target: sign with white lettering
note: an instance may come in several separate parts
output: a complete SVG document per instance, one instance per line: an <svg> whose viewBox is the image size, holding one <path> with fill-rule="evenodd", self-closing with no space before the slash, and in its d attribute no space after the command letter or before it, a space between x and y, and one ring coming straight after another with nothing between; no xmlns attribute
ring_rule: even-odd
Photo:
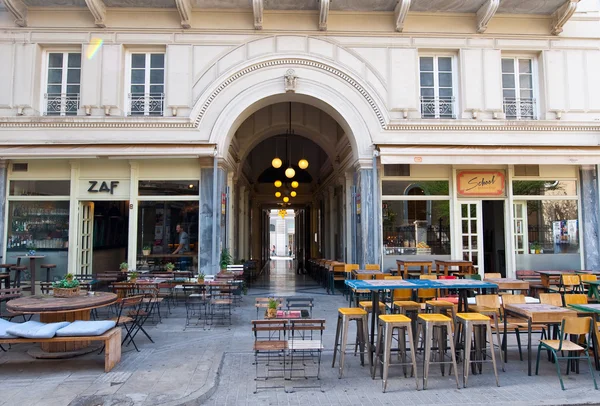
<svg viewBox="0 0 600 406"><path fill-rule="evenodd" d="M457 171L457 187L458 195L464 197L501 197L505 196L505 176L504 171L465 171Z"/></svg>

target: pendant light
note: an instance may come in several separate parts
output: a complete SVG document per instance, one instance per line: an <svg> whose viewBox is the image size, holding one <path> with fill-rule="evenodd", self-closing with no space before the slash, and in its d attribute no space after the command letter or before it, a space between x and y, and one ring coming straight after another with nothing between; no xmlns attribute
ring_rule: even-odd
<svg viewBox="0 0 600 406"><path fill-rule="evenodd" d="M272 161L272 166L277 169L281 167L282 165L282 160L278 157L277 148L277 139L275 139L276 148L276 152L275 157Z"/></svg>
<svg viewBox="0 0 600 406"><path fill-rule="evenodd" d="M283 196L283 201L286 203L290 202L289 201L289 197L285 196L284 198Z"/></svg>
<svg viewBox="0 0 600 406"><path fill-rule="evenodd" d="M277 198L281 197L281 191L280 193L279 191L275 193L275 197Z"/></svg>
<svg viewBox="0 0 600 406"><path fill-rule="evenodd" d="M293 133L292 132L292 122L291 118L292 108L292 104L290 101L289 106L289 123L288 136L286 136L286 153L290 152L287 145L289 134ZM295 171L292 166L291 163L290 157L288 154L288 163L289 167L285 170L285 176L290 179L294 177L295 175Z"/></svg>
<svg viewBox="0 0 600 406"><path fill-rule="evenodd" d="M290 196L292 197L296 197L297 193L296 191L291 191Z"/></svg>
<svg viewBox="0 0 600 406"><path fill-rule="evenodd" d="M307 160L307 159L304 158L304 145L302 148L302 156L303 158L299 160L298 165L298 167L304 170L308 168L309 164Z"/></svg>
<svg viewBox="0 0 600 406"><path fill-rule="evenodd" d="M282 182L280 180L276 180L274 183L274 185L277 189L278 188L282 186Z"/></svg>
<svg viewBox="0 0 600 406"><path fill-rule="evenodd" d="M298 181L292 181L291 184L292 188L298 188L299 184Z"/></svg>

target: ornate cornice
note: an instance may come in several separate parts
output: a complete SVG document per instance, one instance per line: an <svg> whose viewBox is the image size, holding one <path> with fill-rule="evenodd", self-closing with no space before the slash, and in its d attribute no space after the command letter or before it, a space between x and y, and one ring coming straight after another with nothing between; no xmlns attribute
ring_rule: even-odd
<svg viewBox="0 0 600 406"><path fill-rule="evenodd" d="M46 122L28 122L24 121L0 122L0 128L74 128L80 128L99 129L103 128L118 129L147 129L151 128L180 129L196 129L195 125L191 123L147 122L95 122L91 121L69 122L63 122L56 120L58 121Z"/></svg>
<svg viewBox="0 0 600 406"><path fill-rule="evenodd" d="M330 5L330 0L320 0L320 4L319 25L319 30L323 31L327 31L327 26L328 16Z"/></svg>
<svg viewBox="0 0 600 406"><path fill-rule="evenodd" d="M252 0L253 13L254 17L254 26L256 30L262 30L263 26L263 13L264 9L263 4L263 0Z"/></svg>
<svg viewBox="0 0 600 406"><path fill-rule="evenodd" d="M458 124L391 124L385 125L384 130L391 131L412 131L435 132L446 132L450 131L463 132L600 132L600 124L596 125L551 125L543 123L539 123L530 124L530 121L527 125L521 124L503 124L493 125L485 124L477 125L456 123Z"/></svg>
<svg viewBox="0 0 600 406"><path fill-rule="evenodd" d="M214 100L224 89L237 80L246 75L257 70L264 68L285 65L299 65L322 70L334 75L345 81L357 90L366 100L373 110L382 128L386 126L383 114L368 91L360 84L351 77L338 69L322 63L305 59L277 59L252 65L236 73L228 78L217 87L203 104L198 115L195 120L196 126L199 126L201 120L211 104Z"/></svg>
<svg viewBox="0 0 600 406"><path fill-rule="evenodd" d="M21 27L27 27L27 8L25 4L20 0L4 0L4 3L9 12L13 15L16 24Z"/></svg>
<svg viewBox="0 0 600 406"><path fill-rule="evenodd" d="M191 0L175 0L176 5L181 19L181 24L182 28L187 29L191 28L191 23L192 5Z"/></svg>
<svg viewBox="0 0 600 406"><path fill-rule="evenodd" d="M96 26L102 28L106 28L106 7L102 0L85 0L87 6L94 18Z"/></svg>
<svg viewBox="0 0 600 406"><path fill-rule="evenodd" d="M486 31L489 22L495 14L499 6L501 0L487 0L479 9L477 12L477 32L482 33Z"/></svg>
<svg viewBox="0 0 600 406"><path fill-rule="evenodd" d="M403 31L404 25L405 20L411 5L411 0L399 0L395 8L395 19L396 31L401 32Z"/></svg>
<svg viewBox="0 0 600 406"><path fill-rule="evenodd" d="M561 33L565 24L571 17L575 13L578 4L580 0L567 0L565 4L555 11L552 15L552 24L551 31L552 35L557 35Z"/></svg>

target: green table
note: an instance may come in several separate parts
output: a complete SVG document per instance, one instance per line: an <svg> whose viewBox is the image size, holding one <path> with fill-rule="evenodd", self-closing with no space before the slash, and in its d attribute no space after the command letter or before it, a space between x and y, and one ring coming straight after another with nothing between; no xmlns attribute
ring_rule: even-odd
<svg viewBox="0 0 600 406"><path fill-rule="evenodd" d="M594 355L596 370L600 370L599 346L600 340L598 328L598 323L600 316L600 304L596 303L592 304L583 304L571 305L568 307L581 312L594 313L594 330L593 339L594 351ZM594 284L596 295L598 294L598 282L589 282L590 284ZM592 285L590 285L590 292L592 288Z"/></svg>
<svg viewBox="0 0 600 406"><path fill-rule="evenodd" d="M588 281L584 283L589 284L588 295L589 298L593 298L600 301L600 293L599 291L600 281Z"/></svg>

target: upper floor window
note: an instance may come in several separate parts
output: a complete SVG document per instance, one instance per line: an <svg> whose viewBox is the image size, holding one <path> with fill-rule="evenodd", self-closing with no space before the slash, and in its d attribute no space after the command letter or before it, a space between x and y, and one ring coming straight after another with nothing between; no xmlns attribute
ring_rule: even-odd
<svg viewBox="0 0 600 406"><path fill-rule="evenodd" d="M421 114L422 118L455 118L454 92L453 63L453 58L450 56L422 56L420 59L420 85L421 107Z"/></svg>
<svg viewBox="0 0 600 406"><path fill-rule="evenodd" d="M164 108L165 58L164 53L131 53L131 68L130 85L129 102L130 104L129 115L151 115L162 116Z"/></svg>
<svg viewBox="0 0 600 406"><path fill-rule="evenodd" d="M81 61L81 53L57 52L48 53L47 76L45 99L45 115L52 115L61 116L70 115L76 115L79 107L80 95Z"/></svg>
<svg viewBox="0 0 600 406"><path fill-rule="evenodd" d="M502 58L502 83L503 89L504 111L507 119L536 119L536 101L534 97L533 78L533 60L529 58Z"/></svg>

